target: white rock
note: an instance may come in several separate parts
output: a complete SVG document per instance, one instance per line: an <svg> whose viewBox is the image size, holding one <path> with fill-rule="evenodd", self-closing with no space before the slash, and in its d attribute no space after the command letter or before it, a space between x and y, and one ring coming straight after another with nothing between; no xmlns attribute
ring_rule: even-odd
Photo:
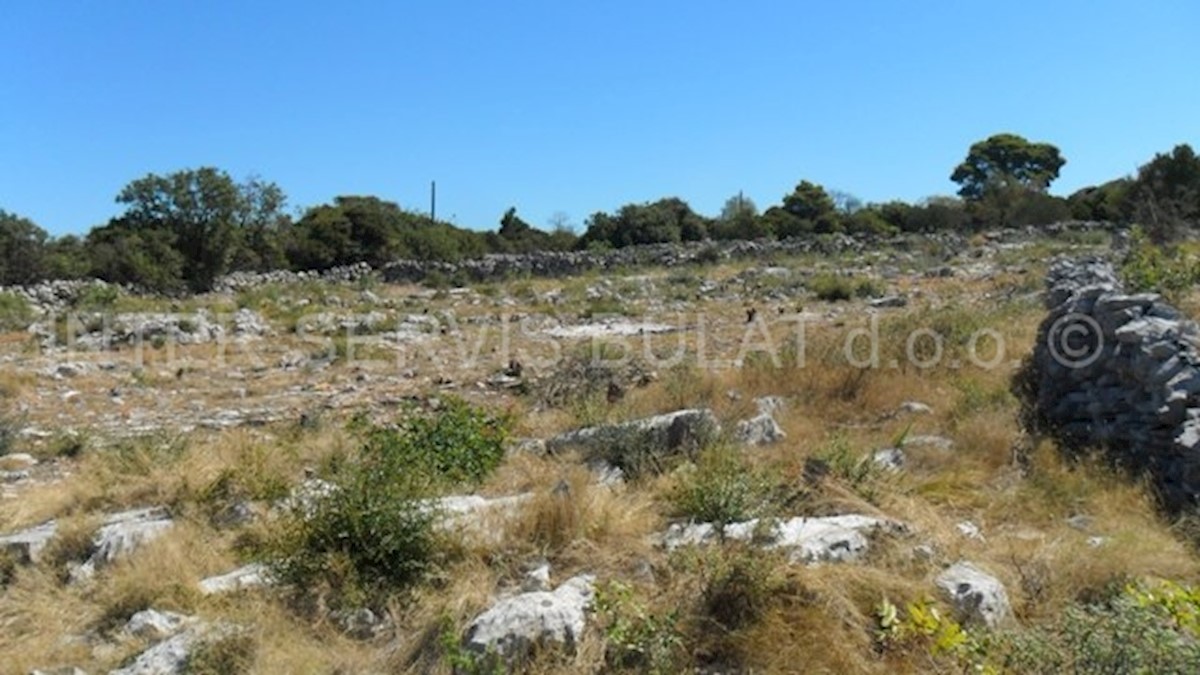
<svg viewBox="0 0 1200 675"><path fill-rule="evenodd" d="M144 544L160 536L174 525L164 507L151 507L113 514L107 517L93 539L94 553L85 563L71 572L72 581L81 581L90 579L96 571L130 554Z"/></svg>
<svg viewBox="0 0 1200 675"><path fill-rule="evenodd" d="M869 548L868 534L880 530L898 532L906 529L902 524L878 518L853 514L825 517L799 517L777 523L767 531L760 533L760 521L756 519L726 525L724 535L727 540L752 541L757 533L763 538L764 548L787 550L792 561L809 563L850 561L860 558ZM712 543L719 539L720 533L711 523L673 524L662 537L664 546L670 551L681 546Z"/></svg>
<svg viewBox="0 0 1200 675"><path fill-rule="evenodd" d="M984 541L985 539L978 525L970 521L963 521L956 524L956 528L960 534L965 538L978 541Z"/></svg>
<svg viewBox="0 0 1200 675"><path fill-rule="evenodd" d="M878 467L884 470L894 472L898 472L902 470L906 461L906 456L902 449L898 448L885 448L877 451L873 454L872 459L873 463Z"/></svg>
<svg viewBox="0 0 1200 675"><path fill-rule="evenodd" d="M527 592L546 591L550 590L551 572L551 565L547 562L543 562L527 572L526 572L522 580L521 590Z"/></svg>
<svg viewBox="0 0 1200 675"><path fill-rule="evenodd" d="M641 444L666 450L677 450L688 446L702 444L719 433L720 424L710 409L686 409L619 424L595 426L564 433L548 440L546 446L548 452L555 453L575 448L594 451L602 451L616 444Z"/></svg>
<svg viewBox="0 0 1200 675"><path fill-rule="evenodd" d="M919 415L930 414L934 411L929 405L918 401L904 401L898 409L900 413Z"/></svg>
<svg viewBox="0 0 1200 675"><path fill-rule="evenodd" d="M935 583L948 597L958 612L962 620L980 623L990 628L998 626L1012 614L1006 590L1000 581L969 562L959 562L941 573L936 579Z"/></svg>
<svg viewBox="0 0 1200 675"><path fill-rule="evenodd" d="M138 612L131 617L124 627L125 633L153 641L158 641L166 638L182 630L184 626L194 620L190 617L171 612L149 609Z"/></svg>
<svg viewBox="0 0 1200 675"><path fill-rule="evenodd" d="M186 664L192 648L198 640L199 634L193 631L184 631L143 651L129 666L111 671L109 675L181 675L185 672Z"/></svg>
<svg viewBox="0 0 1200 675"><path fill-rule="evenodd" d="M222 575L207 578L199 582L199 590L205 595L222 594L244 589L263 587L271 583L269 571L263 564L254 563L239 568Z"/></svg>
<svg viewBox="0 0 1200 675"><path fill-rule="evenodd" d="M56 522L52 520L32 528L9 534L0 536L0 551L8 552L16 556L20 562L36 564L40 559L41 554L47 544L55 535L57 527Z"/></svg>
<svg viewBox="0 0 1200 675"><path fill-rule="evenodd" d="M773 444L785 438L786 434L770 414L760 414L752 418L739 422L735 434L738 441L744 445L759 446Z"/></svg>
<svg viewBox="0 0 1200 675"><path fill-rule="evenodd" d="M37 459L27 453L13 453L0 456L0 468L12 470L19 470L31 468L38 463Z"/></svg>
<svg viewBox="0 0 1200 675"><path fill-rule="evenodd" d="M132 552L142 545L156 538L174 525L165 508L159 507L151 507L123 512L108 516L94 538L96 550L92 557L99 565L108 564Z"/></svg>
<svg viewBox="0 0 1200 675"><path fill-rule="evenodd" d="M501 601L473 620L466 631L464 643L469 650L481 654L492 651L504 657L517 657L534 645L544 643L559 643L571 648L579 641L585 628L586 614L594 594L594 576L582 575L567 581L552 592L538 591L521 594Z"/></svg>

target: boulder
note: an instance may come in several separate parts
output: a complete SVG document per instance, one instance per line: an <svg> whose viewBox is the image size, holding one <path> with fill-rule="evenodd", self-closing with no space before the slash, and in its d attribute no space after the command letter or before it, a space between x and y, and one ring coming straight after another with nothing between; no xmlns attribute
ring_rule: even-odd
<svg viewBox="0 0 1200 675"><path fill-rule="evenodd" d="M188 657L200 638L199 631L189 630L177 634L170 638L154 645L142 652L127 666L111 671L109 675L181 675L185 673Z"/></svg>
<svg viewBox="0 0 1200 675"><path fill-rule="evenodd" d="M558 644L572 650L583 634L587 612L594 594L594 576L583 575L568 580L552 592L542 591L527 592L500 601L472 621L465 634L464 643L467 649L478 654L494 653L507 659L519 658L535 645Z"/></svg>
<svg viewBox="0 0 1200 675"><path fill-rule="evenodd" d="M697 449L715 438L720 430L720 424L710 409L686 409L678 411L623 423L590 427L568 432L550 439L546 443L546 450L552 454L574 449L593 452L609 450L615 446L656 448L666 452L684 452Z"/></svg>
<svg viewBox="0 0 1200 675"><path fill-rule="evenodd" d="M990 628L995 628L1004 622L1011 614L1011 609L1005 588L999 580L969 562L959 562L944 571L937 577L935 582L954 606L961 621L980 624Z"/></svg>

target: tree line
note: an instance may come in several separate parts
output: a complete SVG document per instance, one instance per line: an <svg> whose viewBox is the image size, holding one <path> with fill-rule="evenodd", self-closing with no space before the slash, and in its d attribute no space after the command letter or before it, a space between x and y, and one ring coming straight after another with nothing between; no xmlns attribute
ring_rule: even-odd
<svg viewBox="0 0 1200 675"><path fill-rule="evenodd" d="M1200 223L1200 160L1186 143L1155 157L1133 175L1079 190L1065 199L1047 193L1066 161L1057 147L1005 133L974 143L949 178L960 186L957 197L932 197L915 204L899 201L870 204L805 179L764 212L741 194L730 198L715 218L696 214L684 199L671 197L590 215L580 236L561 223L547 231L531 226L512 207L502 215L497 230L482 232L458 227L373 196L340 196L293 217L287 211L286 195L278 185L255 176L239 182L221 169L206 167L138 178L115 196L125 212L83 235L52 238L32 221L0 209L0 285L28 284L47 279L98 278L167 294L208 291L219 276L234 271L317 270L364 261L376 267L400 258L450 261L493 253L582 250L689 241L803 237L832 233L892 233L978 230L1008 226L1041 225L1073 218L1141 224L1156 241L1168 241Z"/></svg>

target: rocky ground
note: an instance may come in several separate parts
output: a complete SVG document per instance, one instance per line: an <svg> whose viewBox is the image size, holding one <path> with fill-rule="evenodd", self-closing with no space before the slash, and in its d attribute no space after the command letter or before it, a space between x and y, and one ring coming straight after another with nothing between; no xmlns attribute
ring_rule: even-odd
<svg viewBox="0 0 1200 675"><path fill-rule="evenodd" d="M436 271L476 280L461 287L429 287L429 270L343 270L328 276L240 275L207 296L168 301L76 285L22 291L36 305L28 327L0 340L7 454L1 458L0 672L474 672L497 666L535 672L951 672L981 664L984 636L1054 625L1072 607L1125 582L1193 583L1200 568L1190 547L1140 484L1097 464L1062 459L1049 432L1027 436L1011 380L1034 349L1044 316L1042 284L1053 256L1116 255L1108 232L1085 226L944 240L937 237L816 247L645 254L646 260L510 260ZM363 440L352 418L383 426L454 398L510 416L514 430L501 466L473 491L438 495L423 503L457 551L413 591L356 604L330 596L301 603L258 552L286 513L305 513L337 493L337 468Z"/></svg>

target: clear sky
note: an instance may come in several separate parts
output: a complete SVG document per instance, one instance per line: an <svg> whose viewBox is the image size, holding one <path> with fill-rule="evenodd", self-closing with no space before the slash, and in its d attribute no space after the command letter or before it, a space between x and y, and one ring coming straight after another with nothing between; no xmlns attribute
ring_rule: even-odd
<svg viewBox="0 0 1200 675"><path fill-rule="evenodd" d="M0 12L0 208L29 217L52 233L83 232L120 212L113 199L123 185L142 175L212 165L240 179L255 173L284 187L292 207L314 206L340 194L372 194L424 211L431 179L438 181L438 214L465 226L491 229L509 205L537 227L562 211L578 226L593 212L668 196L682 197L701 213L716 215L725 199L741 190L765 209L804 178L874 201L954 193L949 175L972 142L1005 130L1058 145L1068 161L1052 191L1061 193L1123 175L1182 141L1200 147L1200 2L1008 1L734 2L685 1L414 2L3 0Z"/></svg>

